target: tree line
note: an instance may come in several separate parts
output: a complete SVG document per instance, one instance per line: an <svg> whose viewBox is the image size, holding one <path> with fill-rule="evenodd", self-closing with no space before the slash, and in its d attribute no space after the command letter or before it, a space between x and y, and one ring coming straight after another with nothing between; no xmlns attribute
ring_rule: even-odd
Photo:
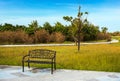
<svg viewBox="0 0 120 81"><path fill-rule="evenodd" d="M1 24L0 27L0 44L22 44L20 43L28 44L43 43L47 43L54 42L61 43L65 41L76 41L75 37L73 36L73 32L76 30L75 27L73 29L72 25L63 25L62 23L58 22L57 22L52 26L49 22L45 22L41 27L39 24L37 21L38 20L36 20L32 21L29 25L28 23L28 26L22 25L14 25L7 23ZM102 40L107 40L105 39L110 40L111 38L111 37L109 33L107 33L107 27L102 27L101 32L99 28L99 26L96 26L88 22L84 24L83 25L83 26L81 30L82 34L81 32L81 41L85 41Z"/></svg>

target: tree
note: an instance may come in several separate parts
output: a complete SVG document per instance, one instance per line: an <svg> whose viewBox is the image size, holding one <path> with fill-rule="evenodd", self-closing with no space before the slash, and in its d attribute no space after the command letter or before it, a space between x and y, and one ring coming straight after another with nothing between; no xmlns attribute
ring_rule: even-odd
<svg viewBox="0 0 120 81"><path fill-rule="evenodd" d="M76 21L76 17L74 20L72 16L65 16L62 18L66 21L71 23L70 27L69 25L70 29L69 27L69 33L76 43L77 39L76 41L77 38L76 37L78 27L77 29L77 23L74 21Z"/></svg>
<svg viewBox="0 0 120 81"><path fill-rule="evenodd" d="M29 27L34 29L36 32L37 27L38 29L38 24L37 20L33 20L31 23L30 25L29 23Z"/></svg>
<svg viewBox="0 0 120 81"><path fill-rule="evenodd" d="M87 23L89 24L84 24L82 29L83 37L84 42L85 41L96 40L97 38L97 36L100 31L99 32L99 27L97 26L93 26L95 25L91 24Z"/></svg>
<svg viewBox="0 0 120 81"><path fill-rule="evenodd" d="M11 24L5 23L4 25L0 25L3 27L1 27L1 31L6 31L10 30L11 31L15 31L16 28L14 28L16 27Z"/></svg>
<svg viewBox="0 0 120 81"><path fill-rule="evenodd" d="M111 37L109 33L107 33L108 28L106 27L102 27L101 30L102 28L102 32L104 36L104 39L107 39L107 41L111 41Z"/></svg>
<svg viewBox="0 0 120 81"><path fill-rule="evenodd" d="M60 32L64 34L65 32L64 31L65 29L64 24L63 26L60 22L56 22L54 28L54 32Z"/></svg>
<svg viewBox="0 0 120 81"><path fill-rule="evenodd" d="M101 30L102 28L102 33L106 34L108 29L107 27L102 27Z"/></svg>
<svg viewBox="0 0 120 81"><path fill-rule="evenodd" d="M79 5L79 9L78 13L77 18L73 18L72 16L64 16L63 19L69 22L71 22L71 32L74 39L74 40L78 42L78 51L80 51L80 47L81 35L81 30L83 26L82 25L87 22L87 16L85 19L81 17L85 14L88 15L88 12L82 13L84 12L80 12L80 7Z"/></svg>
<svg viewBox="0 0 120 81"><path fill-rule="evenodd" d="M53 31L53 29L49 22L45 22L43 25L43 29L44 29L51 34Z"/></svg>
<svg viewBox="0 0 120 81"><path fill-rule="evenodd" d="M2 24L0 24L0 31L2 31Z"/></svg>
<svg viewBox="0 0 120 81"><path fill-rule="evenodd" d="M15 27L17 31L21 31L21 30L25 31L26 26L22 25L16 25Z"/></svg>
<svg viewBox="0 0 120 81"><path fill-rule="evenodd" d="M30 35L34 35L34 34L37 30L39 26L37 20L32 21L29 25L28 23L29 27L27 29L26 27L26 32Z"/></svg>

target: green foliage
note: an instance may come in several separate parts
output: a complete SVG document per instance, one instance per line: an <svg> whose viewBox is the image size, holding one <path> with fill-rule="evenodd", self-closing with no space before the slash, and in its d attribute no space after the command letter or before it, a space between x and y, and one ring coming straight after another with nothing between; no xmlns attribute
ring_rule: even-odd
<svg viewBox="0 0 120 81"><path fill-rule="evenodd" d="M29 24L29 27L34 29L36 32L37 27L38 29L38 24L37 20L35 20L30 23L32 24Z"/></svg>
<svg viewBox="0 0 120 81"><path fill-rule="evenodd" d="M101 28L103 33L106 33L108 29L107 27L103 27Z"/></svg>
<svg viewBox="0 0 120 81"><path fill-rule="evenodd" d="M97 38L97 34L100 32L98 27L91 24L84 24L82 29L83 37L84 42L85 41L96 40Z"/></svg>
<svg viewBox="0 0 120 81"><path fill-rule="evenodd" d="M64 24L63 26L60 22L56 22L54 28L55 33L56 32L60 32L64 34L65 33L65 29Z"/></svg>
<svg viewBox="0 0 120 81"><path fill-rule="evenodd" d="M89 24L89 22L87 22L87 18L84 19L83 16L84 14L88 15L88 12L82 13L84 12L80 12L80 7L79 5L79 9L78 13L77 18L74 18L70 16L65 16L62 18L66 21L69 21L71 24L71 28L70 32L75 42L78 41L78 43L79 43L80 43L80 39L81 40L83 36L80 36L84 33L82 33L82 29L84 24ZM80 45L80 44L77 44L79 45ZM86 36L87 36L87 35L86 34ZM89 40L90 40L90 39L89 38Z"/></svg>
<svg viewBox="0 0 120 81"><path fill-rule="evenodd" d="M73 17L71 16L64 16L63 19L69 22L72 22Z"/></svg>
<svg viewBox="0 0 120 81"><path fill-rule="evenodd" d="M73 19L73 17L69 16L65 16L62 18L66 21L70 22L71 23L69 31L68 31L70 35L72 38L72 39L76 38L76 36L78 28L77 25L78 27L78 22L77 18Z"/></svg>
<svg viewBox="0 0 120 81"><path fill-rule="evenodd" d="M38 23L36 19L35 21L32 21L29 25L28 23L29 27L24 30L30 35L33 35L35 32L36 30L37 32L38 26L39 28Z"/></svg>
<svg viewBox="0 0 120 81"><path fill-rule="evenodd" d="M29 35L34 35L34 29L32 28L25 28L25 32Z"/></svg>
<svg viewBox="0 0 120 81"><path fill-rule="evenodd" d="M16 30L15 26L14 26L11 24L5 23L5 24L0 26L0 31L6 31L10 30L11 31L15 31Z"/></svg>
<svg viewBox="0 0 120 81"><path fill-rule="evenodd" d="M119 40L120 43L120 36L112 36L112 40L113 39Z"/></svg>
<svg viewBox="0 0 120 81"><path fill-rule="evenodd" d="M44 29L50 33L50 35L53 31L53 29L49 22L45 22L43 25L43 29Z"/></svg>
<svg viewBox="0 0 120 81"><path fill-rule="evenodd" d="M18 31L23 31L21 30L25 31L26 26L22 25L16 25L15 27L17 32Z"/></svg>
<svg viewBox="0 0 120 81"><path fill-rule="evenodd" d="M25 32L25 34L28 34L24 36L23 34L23 38L22 40L22 36L18 41L24 40L24 37L28 36L28 38L29 42L28 43L42 43L42 42L35 41L40 37L37 37L37 39L35 35L36 31L44 30L43 29L47 32L48 32L49 36L54 35L53 34L54 32L58 32L62 34L61 37L63 34L64 41L77 41L78 33L78 27L79 23L78 22L78 18L74 18L70 16L64 16L63 19L70 22L72 24L70 25L63 25L62 23L58 22L57 21L53 27L49 22L46 22L42 25L44 26L39 26L39 25L37 21L37 20L32 21L29 25L28 23L28 27L23 25L15 25L15 26L11 24L6 23L2 25L1 23L0 28L0 33L5 32L6 32L8 33L2 33L0 37L1 37L0 44L14 44L18 43L17 41L13 41L15 36L12 37L11 32L13 33L14 32L18 32L20 33ZM102 31L99 30L99 27L89 23L86 18L84 21L79 20L81 21L79 22L83 22L81 29L80 27L81 33L80 32L81 38L81 40L84 41L98 40L105 39L109 40L110 36L109 32L108 34L107 32L107 28L105 27L102 28ZM50 38L50 37L44 42L44 43L49 42ZM115 35L115 34L119 35L117 31L116 33L112 33ZM22 42L26 44L27 42ZM7 31L10 31L9 34ZM8 36L9 39L7 39L7 36ZM87 12L84 13L87 14ZM37 36L39 36L38 34ZM4 37L5 35L6 37ZM42 38L41 39L42 41Z"/></svg>

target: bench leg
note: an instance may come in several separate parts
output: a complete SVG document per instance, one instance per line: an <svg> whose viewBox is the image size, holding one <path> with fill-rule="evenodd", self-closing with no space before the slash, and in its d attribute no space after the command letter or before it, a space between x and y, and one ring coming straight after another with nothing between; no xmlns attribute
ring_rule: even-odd
<svg viewBox="0 0 120 81"><path fill-rule="evenodd" d="M22 72L24 72L24 61L22 61Z"/></svg>
<svg viewBox="0 0 120 81"><path fill-rule="evenodd" d="M30 63L28 61L28 68L30 68Z"/></svg>
<svg viewBox="0 0 120 81"><path fill-rule="evenodd" d="M53 63L51 63L51 74L53 74Z"/></svg>
<svg viewBox="0 0 120 81"><path fill-rule="evenodd" d="M54 68L56 71L56 63L54 61Z"/></svg>

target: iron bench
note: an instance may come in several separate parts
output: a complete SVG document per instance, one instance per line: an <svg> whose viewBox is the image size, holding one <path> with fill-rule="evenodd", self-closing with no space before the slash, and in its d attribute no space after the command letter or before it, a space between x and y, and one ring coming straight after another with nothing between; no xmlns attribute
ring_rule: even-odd
<svg viewBox="0 0 120 81"><path fill-rule="evenodd" d="M28 54L24 56L23 55L22 64L22 70L24 73L24 62L27 62L28 64L28 68L30 68L30 63L34 63L45 64L51 64L51 74L53 74L53 69L57 70L56 69L56 51L44 49L37 49L33 50L30 50Z"/></svg>

